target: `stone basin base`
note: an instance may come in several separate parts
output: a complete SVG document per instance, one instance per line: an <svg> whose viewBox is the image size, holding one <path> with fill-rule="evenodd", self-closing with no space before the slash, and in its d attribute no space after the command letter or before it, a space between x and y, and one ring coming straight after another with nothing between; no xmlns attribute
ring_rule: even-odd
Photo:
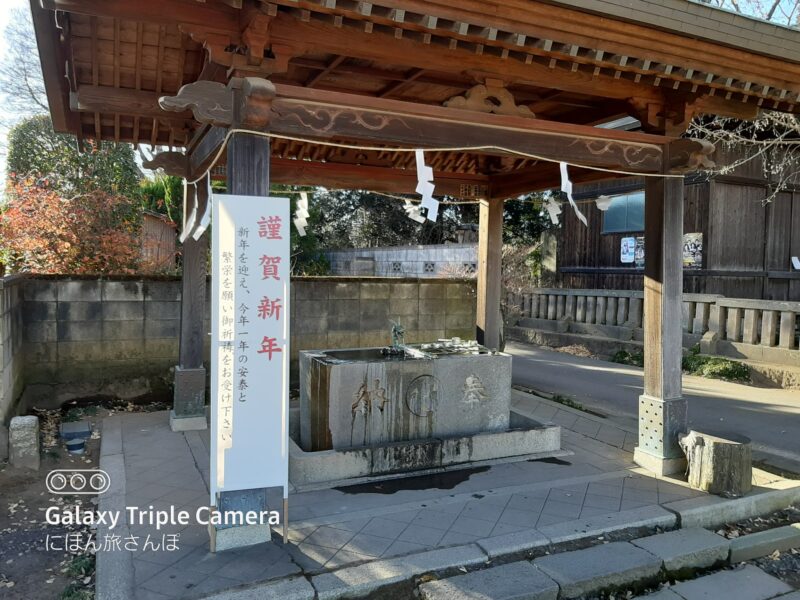
<svg viewBox="0 0 800 600"><path fill-rule="evenodd" d="M304 452L294 439L290 439L289 472L290 483L297 489L323 488L333 485L358 483L364 480L375 480L403 474L419 475L454 468L461 468L487 462L498 462L560 456L571 454L561 450L560 439L561 430L558 425L540 424L512 411L511 424L520 428L497 432L390 443L366 448L358 448Z"/></svg>

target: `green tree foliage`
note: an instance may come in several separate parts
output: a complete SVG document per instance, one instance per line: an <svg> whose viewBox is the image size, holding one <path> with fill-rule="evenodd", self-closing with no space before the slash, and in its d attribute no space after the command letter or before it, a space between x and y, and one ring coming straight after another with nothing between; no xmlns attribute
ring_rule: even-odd
<svg viewBox="0 0 800 600"><path fill-rule="evenodd" d="M306 235L301 237L294 224L290 225L291 236L290 249L292 263L292 275L300 275L313 276L325 275L330 272L330 264L324 253L324 249L317 230L317 226L321 221L320 210L317 204L313 199L313 193L309 190L309 225L306 229ZM299 195L291 193L291 214L293 219L296 211ZM299 191L304 188L295 188Z"/></svg>
<svg viewBox="0 0 800 600"><path fill-rule="evenodd" d="M30 178L44 182L65 198L94 191L136 198L139 191L139 181L141 174L136 163L132 145L102 142L98 145L87 144L87 148L80 153L73 135L54 133L50 117L43 115L26 118L11 129L8 139L7 173L13 179Z"/></svg>
<svg viewBox="0 0 800 600"><path fill-rule="evenodd" d="M154 176L142 179L140 183L140 189L142 208L147 210L165 215L172 221L179 224L183 223L183 180L178 177L156 172Z"/></svg>
<svg viewBox="0 0 800 600"><path fill-rule="evenodd" d="M415 244L437 244L456 240L457 226L462 223L462 206L441 205L438 221L420 224L408 218L402 201L381 195L358 190L332 191L320 189L314 195L313 205L318 211L319 222L313 224L325 248L331 249L376 247Z"/></svg>
<svg viewBox="0 0 800 600"><path fill-rule="evenodd" d="M538 244L542 234L555 228L546 212L542 210L543 194L537 193L524 196L519 199L506 201L504 207L504 227L503 231L504 243L515 246L523 245L528 246Z"/></svg>

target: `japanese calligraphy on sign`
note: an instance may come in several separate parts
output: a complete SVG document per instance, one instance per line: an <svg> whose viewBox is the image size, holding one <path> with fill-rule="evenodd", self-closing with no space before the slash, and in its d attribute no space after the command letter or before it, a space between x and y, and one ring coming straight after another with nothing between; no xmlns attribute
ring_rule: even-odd
<svg viewBox="0 0 800 600"><path fill-rule="evenodd" d="M214 505L217 492L281 486L288 492L288 463L289 299L290 279L289 271L290 203L286 198L216 195L212 199L213 218L212 261L212 363L211 500Z"/></svg>

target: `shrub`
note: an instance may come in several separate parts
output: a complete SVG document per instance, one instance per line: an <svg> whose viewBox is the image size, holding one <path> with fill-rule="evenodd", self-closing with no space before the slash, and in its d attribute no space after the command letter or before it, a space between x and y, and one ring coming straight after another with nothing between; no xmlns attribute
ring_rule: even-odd
<svg viewBox="0 0 800 600"><path fill-rule="evenodd" d="M132 274L136 272L140 256L139 234L141 213L136 203L125 197L97 190L69 198L61 197L52 187L29 180L10 182L7 192L8 201L0 217L0 254L13 270L44 274Z"/></svg>

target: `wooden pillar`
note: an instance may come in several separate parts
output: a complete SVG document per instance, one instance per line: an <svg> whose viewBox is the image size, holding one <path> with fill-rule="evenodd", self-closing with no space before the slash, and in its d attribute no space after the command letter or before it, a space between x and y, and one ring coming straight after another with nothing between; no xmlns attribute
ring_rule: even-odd
<svg viewBox="0 0 800 600"><path fill-rule="evenodd" d="M243 133L235 133L229 141L227 148L227 193L232 195L255 196L269 196L270 185L269 180L270 145L269 138ZM272 533L269 526L259 524L228 527L215 526L211 535L212 541L212 551L246 546L271 540ZM270 510L267 501L267 491L264 487L251 489L224 491L217 493L216 506L219 512L223 514L236 511L251 511L258 512ZM253 456L252 468L258 468L258 457ZM284 525L287 517L286 510L286 502L284 499Z"/></svg>
<svg viewBox="0 0 800 600"><path fill-rule="evenodd" d="M678 443L678 436L687 430L687 403L682 397L681 365L682 353L682 249L683 227L683 179L648 177L645 186L645 270L644 293L644 393L639 399L639 444L635 451L634 459L637 464L659 474L675 473L685 468L685 459Z"/></svg>
<svg viewBox="0 0 800 600"><path fill-rule="evenodd" d="M206 429L208 425L205 414L206 394L206 370L203 364L204 346L206 338L205 312L208 236L203 234L198 241L192 235L188 235L183 243L182 250L183 260L181 285L181 319L179 349L179 363L175 368L174 383L173 408L170 414L170 425L173 431L182 431ZM204 200L210 203L210 198L197 198L195 185L190 185L186 187L185 209L189 210L196 205L205 209L205 203L197 201ZM203 215L198 209L197 220Z"/></svg>
<svg viewBox="0 0 800 600"><path fill-rule="evenodd" d="M479 207L479 230L477 282L477 311L476 340L490 349L501 349L501 331L502 323L500 305L502 286L502 278L501 274L502 260L503 200L481 200Z"/></svg>

